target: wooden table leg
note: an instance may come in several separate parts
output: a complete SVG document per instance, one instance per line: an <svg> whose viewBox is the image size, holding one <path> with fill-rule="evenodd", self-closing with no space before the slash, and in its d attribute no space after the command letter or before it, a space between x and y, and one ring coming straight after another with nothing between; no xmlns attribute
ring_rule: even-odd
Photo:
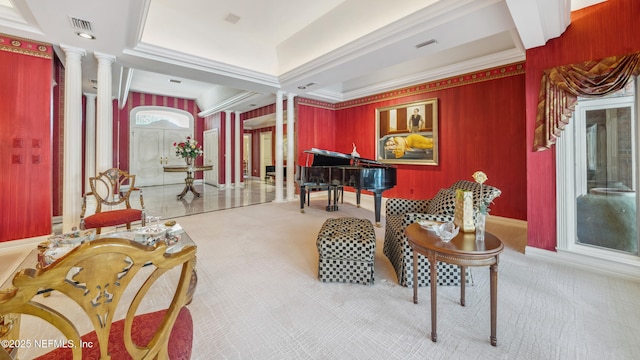
<svg viewBox="0 0 640 360"><path fill-rule="evenodd" d="M177 195L178 200L180 200L186 195L189 190L189 187L185 185L185 187L181 193Z"/></svg>
<svg viewBox="0 0 640 360"><path fill-rule="evenodd" d="M418 255L416 251L414 249L413 254L413 300L414 304L418 304L418 294L417 296L418 290Z"/></svg>
<svg viewBox="0 0 640 360"><path fill-rule="evenodd" d="M491 316L491 332L490 341L492 346L496 346L497 344L496 323L497 325L497 288L498 276L497 269L498 265L496 260L496 264L490 265L490 280Z"/></svg>
<svg viewBox="0 0 640 360"><path fill-rule="evenodd" d="M465 306L465 297L466 277L466 267L464 266L460 266L461 276L461 291L460 300L461 306Z"/></svg>
<svg viewBox="0 0 640 360"><path fill-rule="evenodd" d="M431 321L432 325L431 338L433 342L437 342L437 329L436 325L437 321L437 258L436 253L430 252L428 257L430 264L430 276L431 298Z"/></svg>

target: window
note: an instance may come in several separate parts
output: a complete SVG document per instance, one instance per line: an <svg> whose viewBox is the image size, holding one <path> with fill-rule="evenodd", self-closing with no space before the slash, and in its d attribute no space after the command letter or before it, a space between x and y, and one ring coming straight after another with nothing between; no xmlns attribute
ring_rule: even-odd
<svg viewBox="0 0 640 360"><path fill-rule="evenodd" d="M638 132L636 109L635 82L631 80L627 87L609 96L596 99L579 99L572 121L565 129L557 144L558 244L557 248L625 263L640 263L638 248L639 240L637 228L637 200L638 180L637 161L639 153L637 144Z"/></svg>
<svg viewBox="0 0 640 360"><path fill-rule="evenodd" d="M166 107L145 106L134 108L131 112L131 118L135 120L131 126L157 127L162 128L181 128L188 129L192 128L193 120L192 114L182 110Z"/></svg>

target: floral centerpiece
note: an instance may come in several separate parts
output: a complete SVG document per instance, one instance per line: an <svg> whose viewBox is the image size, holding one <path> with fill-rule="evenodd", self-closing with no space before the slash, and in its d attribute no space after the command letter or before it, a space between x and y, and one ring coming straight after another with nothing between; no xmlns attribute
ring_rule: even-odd
<svg viewBox="0 0 640 360"><path fill-rule="evenodd" d="M195 158L203 154L203 150L201 145L194 139L193 140L190 136L186 136L186 141L178 143L174 141L174 145L177 157L182 158Z"/></svg>

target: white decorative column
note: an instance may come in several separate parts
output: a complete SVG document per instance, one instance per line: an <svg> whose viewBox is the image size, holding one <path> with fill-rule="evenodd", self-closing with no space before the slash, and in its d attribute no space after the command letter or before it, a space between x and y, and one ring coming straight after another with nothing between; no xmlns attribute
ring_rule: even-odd
<svg viewBox="0 0 640 360"><path fill-rule="evenodd" d="M283 173L284 169L283 162L283 96L284 92L278 91L276 94L276 127L275 150L275 154L276 158L275 163L275 202L283 202Z"/></svg>
<svg viewBox="0 0 640 360"><path fill-rule="evenodd" d="M112 64L115 60L114 56L96 52L94 54L98 62L98 80L97 100L96 143L96 170L98 173L114 167L113 160L113 125L112 92Z"/></svg>
<svg viewBox="0 0 640 360"><path fill-rule="evenodd" d="M82 79L81 58L86 54L84 49L60 45L65 54L64 122L64 137L63 190L63 220L62 229L64 233L72 231L73 227L79 226L82 201L82 97Z"/></svg>
<svg viewBox="0 0 640 360"><path fill-rule="evenodd" d="M89 191L90 187L89 182L89 178L96 175L96 107L96 94L89 93L85 93L86 103L85 126L85 191Z"/></svg>
<svg viewBox="0 0 640 360"><path fill-rule="evenodd" d="M228 110L225 110L225 151L224 155L225 163L225 188L229 189L233 188L231 171L232 171L231 163L232 159L231 148L231 117L232 111Z"/></svg>
<svg viewBox="0 0 640 360"><path fill-rule="evenodd" d="M295 119L294 102L295 94L289 93L287 95L287 160L286 177L288 180L286 184L287 201L291 201L295 200L295 184L293 180L295 171L296 159L294 152L295 138Z"/></svg>
<svg viewBox="0 0 640 360"><path fill-rule="evenodd" d="M236 187L243 187L243 181L242 172L243 168L242 163L243 165L242 147L242 143L243 137L241 125L241 114L238 110L235 113L235 147L234 151L235 157L235 181Z"/></svg>

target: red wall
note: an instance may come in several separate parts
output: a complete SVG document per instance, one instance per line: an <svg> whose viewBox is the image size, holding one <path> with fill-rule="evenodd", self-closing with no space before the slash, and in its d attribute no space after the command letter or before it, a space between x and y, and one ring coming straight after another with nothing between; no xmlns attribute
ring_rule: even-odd
<svg viewBox="0 0 640 360"><path fill-rule="evenodd" d="M62 216L63 190L63 170L64 154L63 150L64 136L64 86L65 70L63 65L57 56L54 57L54 77L56 84L53 89L52 129L52 172L53 216Z"/></svg>
<svg viewBox="0 0 640 360"><path fill-rule="evenodd" d="M420 165L397 165L397 186L383 193L385 197L399 197L417 199L431 198L441 188L448 187L459 179L472 180L471 175L479 169L488 175L488 183L501 189L502 194L492 207L492 214L523 220L527 219L526 196L525 114L525 76L521 72L515 75L433 91L411 93L410 89L407 96L396 96L389 100L372 101L362 105L338 104L336 111L299 104L298 132L299 151L314 147L351 154L354 142L362 158L375 159L376 123L376 108L434 98L438 98L439 118L439 162L438 166ZM300 163L304 164L304 156L299 156Z"/></svg>
<svg viewBox="0 0 640 360"><path fill-rule="evenodd" d="M297 157L299 165L305 165L307 156L303 151L308 150L315 147L316 148L334 151L340 151L336 146L336 110L307 105L299 103L297 107L297 115L295 128L297 132ZM351 153L351 147L347 152Z"/></svg>
<svg viewBox="0 0 640 360"><path fill-rule="evenodd" d="M53 52L51 46L0 34L4 50L0 50L0 153L0 238L0 242L50 234L52 227L52 198L51 117Z"/></svg>
<svg viewBox="0 0 640 360"><path fill-rule="evenodd" d="M527 50L526 63L526 122L527 170L528 246L551 250L555 250L557 244L556 227L555 147L550 150L539 152L533 152L533 136L542 71L552 67L616 55L622 55L640 50L640 24L638 20L640 13L640 3L636 0L610 0L572 13L571 24L562 36L551 40L544 46Z"/></svg>

